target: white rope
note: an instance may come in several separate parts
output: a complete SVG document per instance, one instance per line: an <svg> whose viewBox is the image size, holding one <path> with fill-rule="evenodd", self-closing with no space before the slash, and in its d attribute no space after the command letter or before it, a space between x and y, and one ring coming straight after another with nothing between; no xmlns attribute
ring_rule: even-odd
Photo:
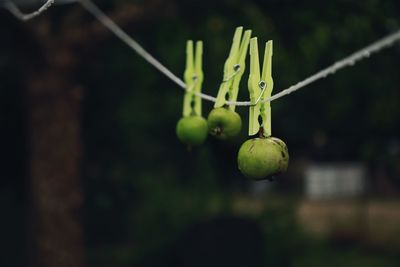
<svg viewBox="0 0 400 267"><path fill-rule="evenodd" d="M164 66L156 59L150 54L140 45L134 40L125 32L113 21L100 10L94 3L89 0L79 0L83 7L98 19L105 26L110 30L119 38L125 43L129 46L148 62L156 68L181 87L186 88L185 83L168 69Z"/></svg>
<svg viewBox="0 0 400 267"><path fill-rule="evenodd" d="M372 54L380 51L385 48L392 46L395 42L400 40L400 30L362 49L343 59L336 62L330 66L286 89L285 89L269 98L261 101L264 102L273 101L300 89L318 80L326 77L335 73L339 70L348 66L352 66L357 62L368 57ZM80 0L79 2L91 13L108 28L118 37L127 44L152 65L164 74L183 89L187 90L184 82L152 56L141 46L129 36L97 7L89 0ZM245 106L249 106L257 104L260 101L261 97L254 103L247 101L227 101L227 105ZM197 95L206 100L215 102L217 98L201 93L193 92L193 94Z"/></svg>
<svg viewBox="0 0 400 267"><path fill-rule="evenodd" d="M113 21L90 0L78 0L79 4L80 2L84 8L94 16L105 26L112 32L121 40L130 47L143 58L149 63L186 91L188 91L185 82L178 77L162 64L150 54L138 43L134 40L125 32ZM206 100L214 102L216 101L216 98L205 94L196 92L192 92L192 94L197 95Z"/></svg>
<svg viewBox="0 0 400 267"><path fill-rule="evenodd" d="M369 57L373 54L378 52L385 48L391 47L395 42L400 41L400 29L394 33L375 42L343 59L336 62L330 66L288 88L280 92L265 100L265 102L275 100L289 94L302 88L318 80L326 77L330 75L334 74L339 70L348 66L352 66L359 61Z"/></svg>
<svg viewBox="0 0 400 267"><path fill-rule="evenodd" d="M335 74L339 70L349 66L352 66L359 61L366 58L370 57L371 55L391 46L396 42L400 41L400 30L399 30L385 37L356 52L345 58L336 62L330 66L305 79L274 95L269 98L262 101L263 103L276 100L300 89L320 79L325 78L330 75ZM227 102L227 104L233 104L239 106L249 106L257 104L260 99L260 96L257 101L253 103L249 101Z"/></svg>
<svg viewBox="0 0 400 267"><path fill-rule="evenodd" d="M356 52L345 58L336 62L330 66L276 94L262 101L260 96L255 103L248 101L227 101L227 105L246 106L256 105L259 101L266 102L276 100L300 89L320 79L326 78L328 76L336 73L337 71L349 66L353 66L357 62L369 57L369 56L393 45L395 42L400 41L400 29L392 34L385 37ZM188 89L183 81L162 64L150 54L138 43L125 32L90 0L72 0L66 2L72 2L76 1L80 2L83 7L95 17L121 40L129 46L143 58L183 89L188 91ZM11 2L6 3L6 7L16 16L22 20L28 20L38 15L44 11L54 3L54 0L48 0L39 10L27 15L22 14L16 6ZM217 101L215 97L201 93L195 92L191 92L196 95L197 95L206 100L214 102Z"/></svg>
<svg viewBox="0 0 400 267"><path fill-rule="evenodd" d="M39 9L31 13L25 14L20 11L20 10L13 2L9 1L4 4L4 7L8 9L14 16L23 21L27 21L32 19L38 16L45 11L54 4L55 0L47 0Z"/></svg>

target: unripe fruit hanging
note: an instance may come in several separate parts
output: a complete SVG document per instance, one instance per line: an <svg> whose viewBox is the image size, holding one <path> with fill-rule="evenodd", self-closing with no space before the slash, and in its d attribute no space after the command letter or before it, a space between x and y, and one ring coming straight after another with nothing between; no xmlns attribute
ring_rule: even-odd
<svg viewBox="0 0 400 267"><path fill-rule="evenodd" d="M208 127L210 134L215 136L219 139L228 139L238 135L240 131L242 126L242 122L239 114L227 108L222 107L220 108L216 108L211 111L208 117Z"/></svg>
<svg viewBox="0 0 400 267"><path fill-rule="evenodd" d="M184 117L179 120L176 127L176 133L180 141L188 145L193 146L201 145L206 139L208 132L207 121L203 117L199 116L187 116L189 117Z"/></svg>
<svg viewBox="0 0 400 267"><path fill-rule="evenodd" d="M289 158L288 150L286 144L280 139L272 137L266 138L258 138L247 140L241 147L238 154L238 166L241 172L247 177L254 180L271 179L275 175L279 174L286 171L288 166Z"/></svg>

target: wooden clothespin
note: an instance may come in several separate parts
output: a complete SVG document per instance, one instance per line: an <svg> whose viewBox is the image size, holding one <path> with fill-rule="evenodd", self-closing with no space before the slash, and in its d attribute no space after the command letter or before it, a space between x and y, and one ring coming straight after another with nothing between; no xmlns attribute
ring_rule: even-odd
<svg viewBox="0 0 400 267"><path fill-rule="evenodd" d="M271 40L266 43L265 48L262 70L260 75L260 71L258 47L257 37L250 39L250 73L248 83L248 88L250 95L250 99L253 104L250 108L249 119L249 129L248 134L251 135L259 134L264 137L271 137L271 107L270 102L263 102L270 97L273 89L272 68L273 43ZM261 123L260 119L261 116Z"/></svg>
<svg viewBox="0 0 400 267"><path fill-rule="evenodd" d="M202 103L200 95L195 95L194 92L200 94L203 81L204 77L202 67L202 61L203 45L202 41L197 41L196 44L195 55L194 53L193 40L188 40L186 48L186 68L184 74L184 78L186 85L187 90L184 97L183 112L183 117L194 115L201 116L202 112Z"/></svg>
<svg viewBox="0 0 400 267"><path fill-rule="evenodd" d="M240 81L243 74L245 70L245 60L247 55L248 47L251 36L251 30L246 30L242 38L243 27L237 27L233 38L233 42L231 48L230 53L224 65L224 71L223 80L219 88L218 94L214 108L222 107L226 105L226 101L236 101L238 93ZM229 108L233 111L235 111L235 105L229 105ZM228 96L228 99L225 98Z"/></svg>

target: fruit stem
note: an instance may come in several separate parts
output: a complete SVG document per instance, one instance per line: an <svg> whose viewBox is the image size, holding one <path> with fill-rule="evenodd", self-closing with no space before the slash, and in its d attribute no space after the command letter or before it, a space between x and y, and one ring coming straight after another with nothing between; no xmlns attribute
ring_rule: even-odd
<svg viewBox="0 0 400 267"><path fill-rule="evenodd" d="M259 134L259 138L266 138L270 137L270 135L268 136L267 137L266 132L263 126L261 126L258 133Z"/></svg>
<svg viewBox="0 0 400 267"><path fill-rule="evenodd" d="M259 131L258 135L259 133L259 138L265 138L264 133L264 128L262 127L260 127Z"/></svg>

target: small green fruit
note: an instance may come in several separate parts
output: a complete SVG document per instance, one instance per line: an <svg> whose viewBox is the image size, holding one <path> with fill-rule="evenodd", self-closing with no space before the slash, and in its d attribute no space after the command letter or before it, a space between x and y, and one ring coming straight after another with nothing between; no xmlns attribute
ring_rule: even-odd
<svg viewBox="0 0 400 267"><path fill-rule="evenodd" d="M210 134L215 136L220 139L226 139L231 138L239 134L242 126L242 122L239 114L227 108L216 108L211 111L208 117L208 126Z"/></svg>
<svg viewBox="0 0 400 267"><path fill-rule="evenodd" d="M238 166L241 172L247 177L256 180L268 179L272 180L273 176L286 171L288 166L289 158L288 150L286 145L282 140L272 137L267 138L257 138L248 140L242 144L238 154Z"/></svg>
<svg viewBox="0 0 400 267"><path fill-rule="evenodd" d="M207 121L203 117L199 116L190 116L181 118L178 122L176 129L176 133L180 141L188 145L196 146L204 143L208 133Z"/></svg>

